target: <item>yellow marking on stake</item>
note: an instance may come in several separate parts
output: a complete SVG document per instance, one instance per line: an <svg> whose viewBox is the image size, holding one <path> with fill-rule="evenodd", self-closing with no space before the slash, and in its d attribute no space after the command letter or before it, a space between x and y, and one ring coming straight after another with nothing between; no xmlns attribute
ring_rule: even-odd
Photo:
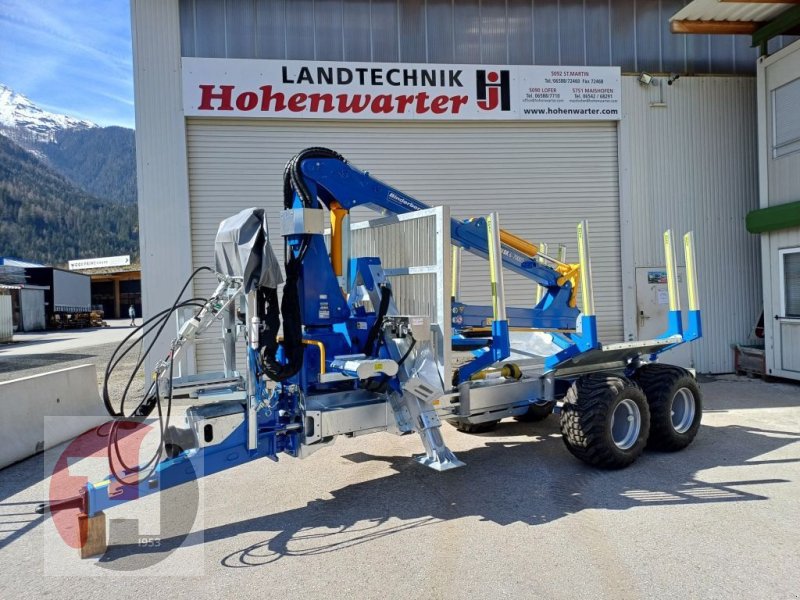
<svg viewBox="0 0 800 600"><path fill-rule="evenodd" d="M588 239L588 224L586 227L587 231L584 230L584 222L580 222L577 227L578 246L580 271L581 274L580 281L582 293L583 307L582 313L586 316L594 316L594 302L591 291L589 278L591 277L591 270L589 266L589 259L587 249Z"/></svg>
<svg viewBox="0 0 800 600"><path fill-rule="evenodd" d="M492 296L493 316L497 317L499 310L499 306L497 294L497 282L495 276L495 264L499 257L496 257L494 253L494 241L491 216L487 216L486 218L488 238L488 248L490 272L491 292Z"/></svg>
<svg viewBox="0 0 800 600"><path fill-rule="evenodd" d="M678 295L675 264L675 250L672 241L672 231L669 229L664 232L664 244L666 264L669 302L669 307L670 311L676 311L680 309Z"/></svg>
<svg viewBox="0 0 800 600"><path fill-rule="evenodd" d="M687 287L689 310L694 311L699 310L699 301L697 291L697 276L695 262L693 238L693 232L689 232L684 235L684 250L686 267Z"/></svg>

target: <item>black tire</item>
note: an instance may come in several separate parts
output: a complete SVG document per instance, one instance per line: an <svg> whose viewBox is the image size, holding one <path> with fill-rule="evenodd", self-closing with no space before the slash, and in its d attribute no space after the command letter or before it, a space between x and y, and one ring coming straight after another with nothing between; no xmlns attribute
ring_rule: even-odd
<svg viewBox="0 0 800 600"><path fill-rule="evenodd" d="M642 388L647 398L651 415L651 430L647 447L664 451L678 451L688 446L694 439L700 427L702 416L702 394L696 381L689 371L672 365L654 363L643 366L636 372L635 378Z"/></svg>
<svg viewBox="0 0 800 600"><path fill-rule="evenodd" d="M575 457L593 466L606 469L619 469L629 466L642 454L648 440L650 416L646 397L637 384L627 378L605 373L582 375L569 389L565 397L560 422L563 440L568 449ZM638 409L639 430L630 429L631 440L615 443L612 431L613 416L618 407L621 411Z"/></svg>
<svg viewBox="0 0 800 600"><path fill-rule="evenodd" d="M555 406L555 401L551 401L543 404L533 404L528 408L527 412L515 417L516 420L520 422L540 422L547 418L552 413Z"/></svg>
<svg viewBox="0 0 800 600"><path fill-rule="evenodd" d="M453 423L457 430L465 433L476 434L488 432L495 429L500 420L493 420L480 423L468 423L461 421L457 421Z"/></svg>

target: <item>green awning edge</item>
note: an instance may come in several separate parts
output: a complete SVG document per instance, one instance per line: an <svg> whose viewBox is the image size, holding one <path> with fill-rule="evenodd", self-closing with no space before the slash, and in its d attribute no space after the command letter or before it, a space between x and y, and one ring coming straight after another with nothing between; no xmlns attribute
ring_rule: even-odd
<svg viewBox="0 0 800 600"><path fill-rule="evenodd" d="M767 208L755 210L748 213L746 217L746 225L747 231L754 234L768 232L800 226L800 201L796 201Z"/></svg>

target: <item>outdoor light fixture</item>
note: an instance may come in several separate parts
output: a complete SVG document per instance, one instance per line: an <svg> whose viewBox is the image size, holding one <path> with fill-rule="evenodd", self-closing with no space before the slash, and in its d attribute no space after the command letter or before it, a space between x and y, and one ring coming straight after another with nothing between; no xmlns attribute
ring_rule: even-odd
<svg viewBox="0 0 800 600"><path fill-rule="evenodd" d="M639 83L644 86L654 85L655 79L650 73L642 72L638 78Z"/></svg>

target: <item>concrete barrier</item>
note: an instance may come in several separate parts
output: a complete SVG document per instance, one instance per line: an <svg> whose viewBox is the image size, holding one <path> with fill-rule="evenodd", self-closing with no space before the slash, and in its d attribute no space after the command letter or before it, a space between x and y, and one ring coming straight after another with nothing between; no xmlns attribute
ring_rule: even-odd
<svg viewBox="0 0 800 600"><path fill-rule="evenodd" d="M75 437L87 429L109 420L98 391L95 365L81 365L48 373L0 383L0 468L34 455ZM47 431L45 431L45 417L62 417L58 419L47 419Z"/></svg>

